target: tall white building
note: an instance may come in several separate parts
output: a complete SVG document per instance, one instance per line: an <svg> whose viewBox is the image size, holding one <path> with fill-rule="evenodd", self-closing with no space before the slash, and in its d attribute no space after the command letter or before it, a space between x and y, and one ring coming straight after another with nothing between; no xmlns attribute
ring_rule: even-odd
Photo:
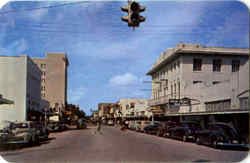
<svg viewBox="0 0 250 163"><path fill-rule="evenodd" d="M179 43L176 47L166 50L158 59L146 75L152 76L152 96L149 103L153 111L161 111L163 115L171 118L175 116L181 119L190 118L190 117L202 120L205 122L218 121L232 122L235 126L239 127L246 126L245 131L246 131L249 119L248 115L249 111L248 103L249 89L249 49L245 48L206 47L198 44L189 44Z"/></svg>
<svg viewBox="0 0 250 163"><path fill-rule="evenodd" d="M38 112L42 113L43 111L40 105L41 97L40 93L41 81L41 72L35 63L27 56L0 56L0 91L3 96L7 99L13 102L12 104L4 104L0 105L0 121L6 120L11 121L19 121L28 120L30 117L27 116L32 114L30 113Z"/></svg>

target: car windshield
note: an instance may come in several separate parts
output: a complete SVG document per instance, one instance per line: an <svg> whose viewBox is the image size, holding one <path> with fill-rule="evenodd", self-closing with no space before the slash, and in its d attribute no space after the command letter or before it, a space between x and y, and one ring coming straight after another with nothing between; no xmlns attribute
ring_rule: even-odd
<svg viewBox="0 0 250 163"><path fill-rule="evenodd" d="M12 125L11 123L11 128L28 128L28 124L26 123L13 123Z"/></svg>
<svg viewBox="0 0 250 163"><path fill-rule="evenodd" d="M231 137L235 137L239 135L238 134L236 130L235 129L225 125L217 125L217 127L220 131L225 133L227 135Z"/></svg>
<svg viewBox="0 0 250 163"><path fill-rule="evenodd" d="M182 123L182 126L186 128L194 128L199 129L200 128L199 124L195 123Z"/></svg>

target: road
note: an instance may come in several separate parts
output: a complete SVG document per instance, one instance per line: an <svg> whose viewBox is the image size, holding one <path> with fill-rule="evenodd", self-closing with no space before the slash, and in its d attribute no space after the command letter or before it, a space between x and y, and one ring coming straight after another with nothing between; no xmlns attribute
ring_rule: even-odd
<svg viewBox="0 0 250 163"><path fill-rule="evenodd" d="M124 132L115 127L104 126L103 129L103 134L94 134L95 128L91 127L83 130L72 130L59 133L54 133L50 135L51 139L49 142L41 144L40 146L24 148L12 151L2 151L0 154L4 159L10 162L55 162L134 162L190 162L201 162L205 161L212 162L237 162L243 160L247 155L247 151L224 150L201 146L189 142L185 143L181 141L143 134L128 130Z"/></svg>

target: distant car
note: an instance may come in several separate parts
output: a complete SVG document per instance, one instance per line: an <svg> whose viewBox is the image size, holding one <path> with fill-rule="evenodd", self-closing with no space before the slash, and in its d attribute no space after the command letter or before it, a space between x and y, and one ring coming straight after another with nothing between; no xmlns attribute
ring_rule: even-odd
<svg viewBox="0 0 250 163"><path fill-rule="evenodd" d="M195 141L195 135L196 131L200 130L201 128L200 123L193 121L182 121L184 122L180 122L176 127L173 127L169 129L168 130L166 135L169 137L174 138L180 139L184 141L185 142L190 140Z"/></svg>
<svg viewBox="0 0 250 163"><path fill-rule="evenodd" d="M145 127L151 124L151 121L141 121L138 131L140 132L144 132L144 127Z"/></svg>
<svg viewBox="0 0 250 163"><path fill-rule="evenodd" d="M158 130L158 129L162 127L162 124L159 122L153 122L155 121L151 122L152 123L144 127L144 133L152 134L156 134Z"/></svg>
<svg viewBox="0 0 250 163"><path fill-rule="evenodd" d="M198 144L202 144L211 146L215 148L219 147L220 146L230 146L247 147L247 140L243 139L239 134L237 130L233 127L226 123L217 122L215 123L211 123L209 124L207 129L198 131L196 133L196 143Z"/></svg>
<svg viewBox="0 0 250 163"><path fill-rule="evenodd" d="M162 122L162 126L157 129L156 134L158 136L165 136L167 132L170 128L176 127L177 123L173 121L169 121L165 122Z"/></svg>
<svg viewBox="0 0 250 163"><path fill-rule="evenodd" d="M113 120L108 120L107 124L110 126L113 126L114 124Z"/></svg>
<svg viewBox="0 0 250 163"><path fill-rule="evenodd" d="M40 141L38 133L36 127L35 127L33 122L25 121L23 122L9 122L9 125L1 130L0 135L0 143L3 144L20 144L35 145L39 144Z"/></svg>
<svg viewBox="0 0 250 163"><path fill-rule="evenodd" d="M140 132L141 126L141 121L136 121L134 125L135 131Z"/></svg>
<svg viewBox="0 0 250 163"><path fill-rule="evenodd" d="M80 129L86 129L87 128L86 121L85 120L80 118L79 120L78 118L77 124L77 128Z"/></svg>
<svg viewBox="0 0 250 163"><path fill-rule="evenodd" d="M62 131L66 129L67 128L65 123L64 122L56 121L49 121L47 125L47 128L49 131L50 132Z"/></svg>
<svg viewBox="0 0 250 163"><path fill-rule="evenodd" d="M129 121L128 128L132 130L135 130L136 128L136 121Z"/></svg>

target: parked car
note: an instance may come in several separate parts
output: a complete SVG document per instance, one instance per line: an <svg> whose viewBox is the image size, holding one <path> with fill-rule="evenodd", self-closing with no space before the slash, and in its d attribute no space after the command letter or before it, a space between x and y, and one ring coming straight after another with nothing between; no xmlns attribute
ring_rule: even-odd
<svg viewBox="0 0 250 163"><path fill-rule="evenodd" d="M247 147L247 140L243 139L239 134L237 130L232 126L226 123L217 122L215 123L211 123L209 124L207 129L198 131L196 133L196 143L198 144L202 144L211 146L215 148L219 147L220 146L230 146Z"/></svg>
<svg viewBox="0 0 250 163"><path fill-rule="evenodd" d="M135 131L140 132L141 126L141 121L136 121L134 127L135 125Z"/></svg>
<svg viewBox="0 0 250 163"><path fill-rule="evenodd" d="M39 144L40 140L39 141L39 136L36 128L33 122L25 121L23 122L9 122L9 123L6 127L1 130L0 137L0 143L3 144L20 144L35 145Z"/></svg>
<svg viewBox="0 0 250 163"><path fill-rule="evenodd" d="M80 118L79 120L78 118L77 124L77 128L80 129L86 129L87 128L86 121L84 119Z"/></svg>
<svg viewBox="0 0 250 163"><path fill-rule="evenodd" d="M133 130L134 122L135 121L129 121L128 124L128 129Z"/></svg>
<svg viewBox="0 0 250 163"><path fill-rule="evenodd" d="M49 121L47 125L47 128L49 131L50 132L62 131L66 129L66 124L64 122L56 121Z"/></svg>
<svg viewBox="0 0 250 163"><path fill-rule="evenodd" d="M165 136L167 132L170 128L176 127L177 123L173 121L166 121L168 122L164 122L160 123L162 124L162 126L157 128L156 135L159 136Z"/></svg>
<svg viewBox="0 0 250 163"><path fill-rule="evenodd" d="M173 127L169 129L168 130L166 135L169 137L174 138L180 139L184 141L185 142L189 140L195 141L195 134L197 130L198 132L201 128L200 123L193 121L182 121L184 122L180 122L176 127Z"/></svg>
<svg viewBox="0 0 250 163"><path fill-rule="evenodd" d="M138 130L140 132L144 132L144 127L145 127L150 124L151 124L151 121L141 121L141 123Z"/></svg>
<svg viewBox="0 0 250 163"><path fill-rule="evenodd" d="M50 133L49 132L49 131L46 126L44 122L33 122L34 124L35 129L36 127L37 133L38 135L40 140L47 140Z"/></svg>
<svg viewBox="0 0 250 163"><path fill-rule="evenodd" d="M113 126L114 125L114 121L112 120L108 120L107 124L110 126Z"/></svg>
<svg viewBox="0 0 250 163"><path fill-rule="evenodd" d="M156 134L159 128L162 128L162 124L159 122L158 122L152 121L154 122L150 122L152 123L144 127L144 133L152 134Z"/></svg>

